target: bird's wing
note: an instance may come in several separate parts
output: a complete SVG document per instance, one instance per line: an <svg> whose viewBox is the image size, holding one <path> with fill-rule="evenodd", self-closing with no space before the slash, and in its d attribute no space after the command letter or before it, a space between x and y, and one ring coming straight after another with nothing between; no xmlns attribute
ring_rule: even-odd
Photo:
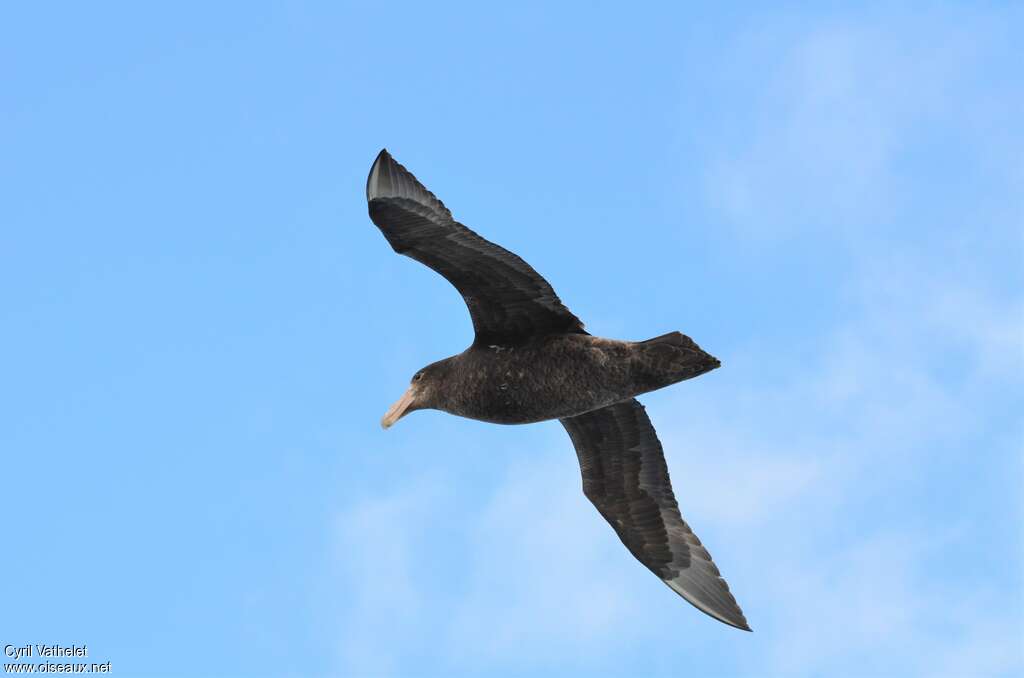
<svg viewBox="0 0 1024 678"><path fill-rule="evenodd" d="M700 610L725 623L744 630L750 629L740 608L709 554L681 516L672 489L662 447L643 406L634 399L561 420L575 445L581 469L584 493L615 530L624 544L636 558L685 599Z"/></svg>
<svg viewBox="0 0 1024 678"><path fill-rule="evenodd" d="M518 256L485 239L453 219L448 209L408 171L393 159L386 150L382 150L370 170L366 190L370 216L396 252L410 257L428 266L451 282L462 295L469 309L476 335L476 343L482 345L519 343L533 336L552 333L583 332L583 324L561 302L547 281Z"/></svg>

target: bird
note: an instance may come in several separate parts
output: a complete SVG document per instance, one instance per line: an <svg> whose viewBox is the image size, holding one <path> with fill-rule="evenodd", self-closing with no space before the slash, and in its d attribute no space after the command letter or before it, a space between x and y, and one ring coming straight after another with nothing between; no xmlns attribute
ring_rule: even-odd
<svg viewBox="0 0 1024 678"><path fill-rule="evenodd" d="M662 446L645 409L635 397L717 369L721 362L679 331L636 342L608 339L589 334L580 320L564 305L548 282L519 256L491 242L454 219L448 208L383 148L372 164L365 186L369 215L395 252L417 260L448 280L462 296L471 316L475 337L469 349L416 370L405 393L387 410L380 424L386 429L413 411L427 409L496 424L523 424L559 419L577 451L584 493L634 557L690 604L713 618L738 629L751 630L742 611L706 548L681 516L672 488Z"/></svg>

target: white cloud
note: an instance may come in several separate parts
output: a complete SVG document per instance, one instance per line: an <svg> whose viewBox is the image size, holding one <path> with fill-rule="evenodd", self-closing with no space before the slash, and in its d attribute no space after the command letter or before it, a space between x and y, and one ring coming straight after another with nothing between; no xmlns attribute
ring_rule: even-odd
<svg viewBox="0 0 1024 678"><path fill-rule="evenodd" d="M967 581L962 586L936 585L927 573L938 563L950 561L950 554L961 552L965 535L938 528L928 535L890 532L881 526L875 535L828 554L801 561L770 563L766 575L775 582L773 600L780 612L768 665L770 675L977 676L1003 674L1021 666L1021 649L1015 645L1013 617L989 603L998 602L998 592L990 589L978 591Z"/></svg>
<svg viewBox="0 0 1024 678"><path fill-rule="evenodd" d="M631 601L621 581L630 574L641 576L613 532L582 494L578 467L567 435L563 443L544 453L535 453L511 466L501 486L475 522L472 533L471 558L466 564L469 582L450 629L450 650L461 666L505 666L513 657L520 668L558 665L567 656L577 659L585 656L596 662L608 650L605 644L609 637L623 633L623 620L636 613L636 601Z"/></svg>
<svg viewBox="0 0 1024 678"><path fill-rule="evenodd" d="M399 669L400 652L396 640L407 647L419 645L415 639L416 630L427 609L430 597L424 587L424 579L419 573L424 564L423 552L428 549L429 526L443 509L447 484L436 476L423 476L411 485L388 496L364 499L341 513L338 519L337 551L338 573L346 583L343 603L347 616L342 622L343 633L338 640L339 663L344 675L394 675Z"/></svg>
<svg viewBox="0 0 1024 678"><path fill-rule="evenodd" d="M635 563L606 523L582 494L578 467L568 437L559 435L549 451L531 451L527 457L510 465L490 499L477 509L463 498L458 512L448 515L460 485L474 482L467 476L446 480L430 475L389 496L359 501L339 515L339 574L345 581L347 617L343 620L339 663L345 675L405 675L417 654L426 653L432 658L429 673L475 672L484 667L550 668L566 661L595 663L614 648L607 640L628 641L629 619L639 611L622 582L634 577L653 577ZM428 566L438 543L457 554L448 570Z"/></svg>
<svg viewBox="0 0 1024 678"><path fill-rule="evenodd" d="M1012 175L1020 169L1004 163L1019 163L1024 139L995 131L1006 127L1009 111L1021 109L1021 90L978 86L988 60L999 60L998 46L1008 44L996 20L980 21L969 13L926 16L893 12L883 20L822 23L801 35L785 22L759 27L759 35L739 43L737 62L759 64L758 77L746 76L751 108L758 112L748 124L731 124L710 140L705 190L708 201L747 239L785 239L797 234L820 233L855 241L901 221L907 194L916 198L931 187L936 204L946 199L942 185L916 187L917 176L906 168L925 143L934 163L945 163L944 182L966 181L975 167L958 167L963 161L1003 175L986 178L994 189L1013 186ZM1020 225L1020 200L1008 215ZM936 129L942 127L941 147L935 147ZM992 157L1001 159L993 170ZM765 33L773 36L766 47Z"/></svg>
<svg viewBox="0 0 1024 678"><path fill-rule="evenodd" d="M901 498L905 487L926 482L934 465L976 459L971 441L985 433L994 371L1003 383L1022 385L1019 353L1007 350L1024 339L1016 302L997 299L967 281L935 279L928 270L904 267L882 282L871 271L852 286L846 320L820 343L820 354L806 357L809 368L780 383L736 391L737 385L715 380L713 397L689 384L675 390L669 406L649 407L661 431L681 508L698 533L729 534L729 561L717 560L747 609L753 627L769 636L770 653L746 669L771 675L1001 675L1024 667L1024 649L1018 644L1024 622L1020 591L1002 591L1007 584L965 573L957 563L978 547L968 524L950 525ZM772 356L755 345L737 362L751 370ZM1022 559L1019 549L994 544L1010 558ZM992 449L979 458L981 463L1008 452ZM904 513L887 513L872 504L881 501Z"/></svg>

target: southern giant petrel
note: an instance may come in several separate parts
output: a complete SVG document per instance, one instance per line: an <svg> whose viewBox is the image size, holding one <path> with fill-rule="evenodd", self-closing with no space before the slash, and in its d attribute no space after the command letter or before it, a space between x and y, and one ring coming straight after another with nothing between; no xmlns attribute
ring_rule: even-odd
<svg viewBox="0 0 1024 678"><path fill-rule="evenodd" d="M417 370L406 392L386 413L381 423L386 429L411 411L428 408L487 422L515 425L559 418L575 446L582 474L583 492L614 529L631 554L696 608L727 624L745 630L751 629L709 554L681 516L673 493L661 444L644 408L634 397L716 369L721 363L684 334L673 332L638 343L593 337L561 302L547 281L520 257L492 243L453 219L447 207L383 149L370 170L366 186L369 214L395 251L425 264L452 283L467 303L475 332L473 344L463 352Z"/></svg>

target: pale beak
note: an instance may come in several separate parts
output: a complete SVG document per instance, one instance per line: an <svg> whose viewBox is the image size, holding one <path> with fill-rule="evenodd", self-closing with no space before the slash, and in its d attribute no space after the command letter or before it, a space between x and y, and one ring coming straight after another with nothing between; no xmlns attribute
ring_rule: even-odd
<svg viewBox="0 0 1024 678"><path fill-rule="evenodd" d="M387 429L405 415L412 404L414 400L413 388L411 385L396 403L392 405L381 420L381 424L384 429Z"/></svg>

